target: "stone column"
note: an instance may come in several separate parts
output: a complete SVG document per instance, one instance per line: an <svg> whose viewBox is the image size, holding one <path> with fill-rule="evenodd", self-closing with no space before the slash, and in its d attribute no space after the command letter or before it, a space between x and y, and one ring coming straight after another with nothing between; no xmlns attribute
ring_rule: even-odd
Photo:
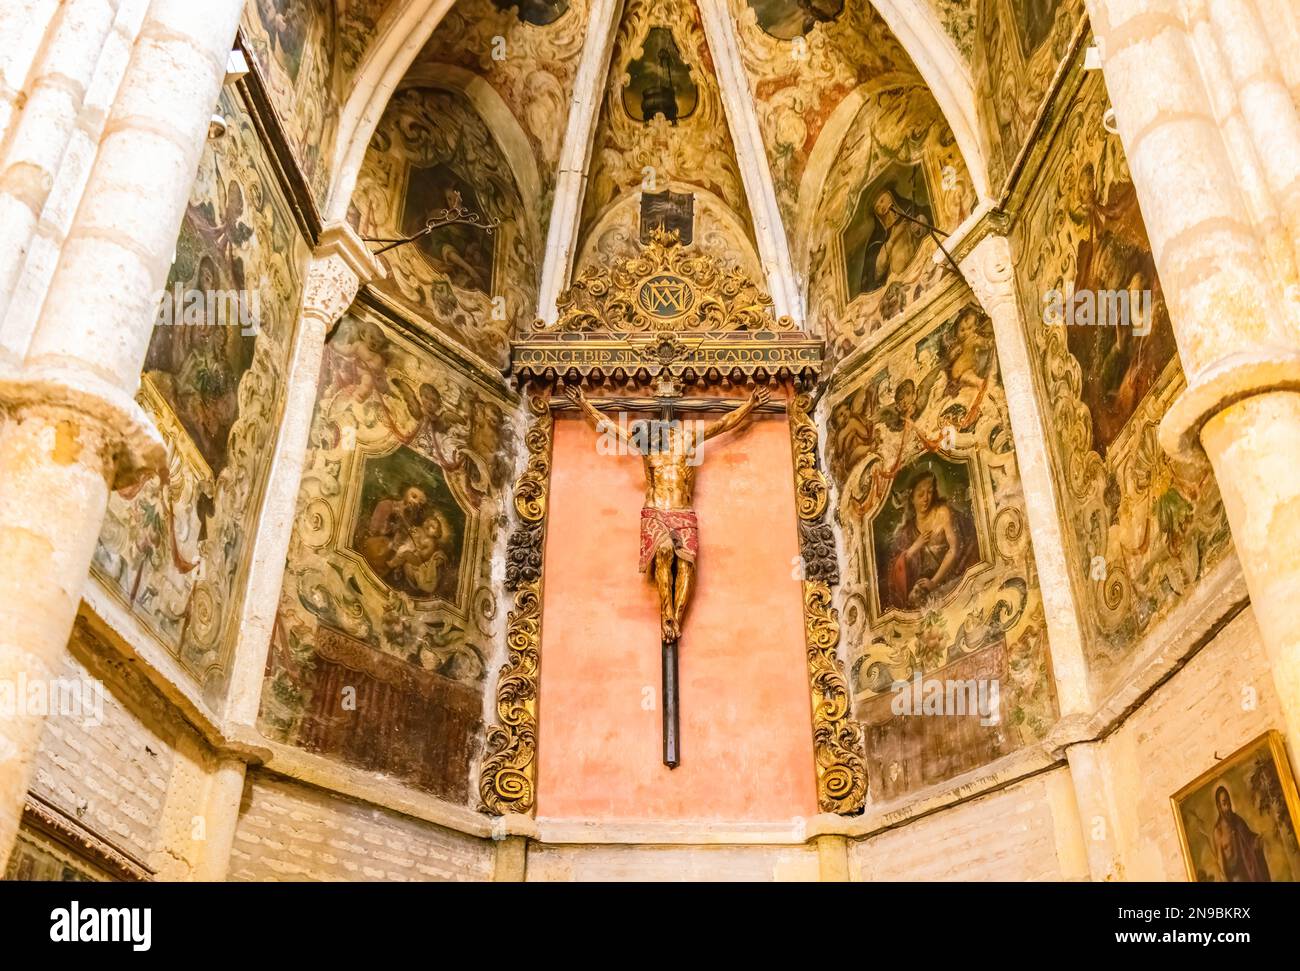
<svg viewBox="0 0 1300 971"><path fill-rule="evenodd" d="M250 725L256 721L273 625L277 611L287 555L296 518L296 507L317 395L325 339L355 299L360 286L383 274L383 269L350 226L337 222L326 227L308 268L292 357L287 374L285 406L263 503L247 585L225 717L231 724Z"/></svg>
<svg viewBox="0 0 1300 971"><path fill-rule="evenodd" d="M114 23L119 0L68 0L55 18L44 54L25 92L25 103L0 154L0 322L4 319L32 234L49 197L66 150L76 127L105 42Z"/></svg>
<svg viewBox="0 0 1300 971"><path fill-rule="evenodd" d="M60 0L5 0L0 6L0 37L5 38L0 53L0 143L7 136L12 120L20 110L32 65L37 57L59 6Z"/></svg>
<svg viewBox="0 0 1300 971"><path fill-rule="evenodd" d="M67 105L60 105L62 71L56 67L45 93L43 119L33 123L30 103L21 116L0 164L15 179L11 184L28 183L19 194L36 193L28 202L35 219L28 225L20 210L17 223L9 227L11 243L0 245L0 265L6 278L0 298L0 365L21 366L41 311L63 245L70 232L113 106L151 0L117 0L114 21L97 52L84 53L95 58L88 85L77 97L81 104L71 125L60 129ZM69 37L66 45L51 43L50 55L65 45L69 50L60 57L65 63L83 45ZM33 71L32 88L41 88L40 74L47 69L44 63ZM49 184L32 185L38 177Z"/></svg>
<svg viewBox="0 0 1300 971"><path fill-rule="evenodd" d="M1006 396L1035 561L1040 584L1061 721L1058 731L1069 724L1081 728L1094 709L1073 587L1068 568L1063 531L1046 433L1049 419L1035 389L1026 326L1036 326L1034 321L1022 321L1009 242L1003 235L988 234L969 237L958 245L962 274L992 322L999 365ZM991 216L985 216L983 232L987 233Z"/></svg>
<svg viewBox="0 0 1300 971"><path fill-rule="evenodd" d="M1000 372L1003 379L1033 550L1042 596L1060 718L1048 739L1053 751L1064 751L1070 767L1070 780L1081 815L1090 874L1097 880L1113 879L1117 871L1116 840L1109 838L1110 815L1100 798L1105 784L1092 747L1085 739L1095 703L1090 687L1077 604L1069 568L1047 433L1051 416L1036 392L1027 327L1044 326L1043 322L1022 317L1009 241L994 231L1003 220L989 213L958 246L957 254L963 275L992 322ZM1108 838L1096 837L1099 830Z"/></svg>
<svg viewBox="0 0 1300 971"><path fill-rule="evenodd" d="M1103 59L1103 70L1158 267L1188 385L1161 423L1161 442L1176 457L1190 461L1208 459L1214 468L1285 716L1292 757L1300 757L1300 479L1300 302L1297 298L1294 213L1300 161L1294 150L1297 108L1293 99L1277 97L1284 76L1275 45L1261 44L1257 0L1087 0Z"/></svg>
<svg viewBox="0 0 1300 971"><path fill-rule="evenodd" d="M163 287L241 10L243 0L154 0L130 61L22 369L0 376L0 591L0 680L48 679L67 643L111 487L164 461L163 441L133 398L154 323L156 296ZM8 856L17 829L43 719L33 714L0 721L0 855Z"/></svg>

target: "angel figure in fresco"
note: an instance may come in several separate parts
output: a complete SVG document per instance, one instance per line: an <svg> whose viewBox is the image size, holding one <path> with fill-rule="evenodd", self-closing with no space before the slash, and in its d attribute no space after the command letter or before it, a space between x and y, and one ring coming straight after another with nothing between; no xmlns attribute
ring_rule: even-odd
<svg viewBox="0 0 1300 971"><path fill-rule="evenodd" d="M405 444L422 444L444 470L450 470L455 464L445 447L445 441L453 432L456 426L464 424L465 419L453 410L445 407L443 395L432 382L421 382L417 389L413 383L401 375L394 375L391 381L415 425L406 431L393 427L394 435Z"/></svg>
<svg viewBox="0 0 1300 971"><path fill-rule="evenodd" d="M925 470L914 479L907 491L904 517L894 536L882 592L882 608L915 609L961 576L978 558L972 523L966 513L949 502L940 491L938 480L933 472Z"/></svg>
<svg viewBox="0 0 1300 971"><path fill-rule="evenodd" d="M980 389L986 384L990 372L994 354L992 341L982 326L985 319L982 313L974 307L967 307L958 315L953 335L945 348L945 370L947 378L946 394L950 397L957 394L965 387Z"/></svg>
<svg viewBox="0 0 1300 971"><path fill-rule="evenodd" d="M878 391L875 382L863 386L835 409L831 423L831 446L829 450L832 472L837 482L844 483L852 470L879 445L879 435L875 426L876 404Z"/></svg>
<svg viewBox="0 0 1300 971"><path fill-rule="evenodd" d="M340 329L326 345L322 384L327 390L322 396L322 411L328 411L340 395L361 403L376 395L391 391L387 373L388 361L388 343L379 327L371 323L354 320L346 330Z"/></svg>
<svg viewBox="0 0 1300 971"><path fill-rule="evenodd" d="M1233 810L1231 796L1226 786L1220 784L1215 791L1215 803L1218 815L1212 831L1212 842L1220 869L1226 882L1272 882L1262 839L1250 827L1242 817Z"/></svg>
<svg viewBox="0 0 1300 971"><path fill-rule="evenodd" d="M465 464L468 490L481 500L495 487L501 486L509 476L512 462L503 451L503 434L504 414L500 406L491 400L474 395L468 417L467 437L460 453Z"/></svg>
<svg viewBox="0 0 1300 971"><path fill-rule="evenodd" d="M605 418L586 398L579 386L568 386L564 393L599 433L616 434L627 448L643 457L647 493L641 515L640 571L649 575L657 586L660 604L662 638L666 644L679 640L683 620L693 589L698 548L698 519L692 503L702 443L741 426L771 397L767 387L758 387L744 404L700 430L676 419L670 397L662 400L659 421L635 423L624 429Z"/></svg>

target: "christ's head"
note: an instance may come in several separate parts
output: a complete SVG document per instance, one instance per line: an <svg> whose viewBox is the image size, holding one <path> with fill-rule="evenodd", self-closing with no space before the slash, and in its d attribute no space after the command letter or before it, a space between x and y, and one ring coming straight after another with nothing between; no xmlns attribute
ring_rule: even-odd
<svg viewBox="0 0 1300 971"><path fill-rule="evenodd" d="M1219 813L1222 816L1227 816L1233 813L1231 798L1229 792L1225 786L1220 785L1215 792L1215 803Z"/></svg>

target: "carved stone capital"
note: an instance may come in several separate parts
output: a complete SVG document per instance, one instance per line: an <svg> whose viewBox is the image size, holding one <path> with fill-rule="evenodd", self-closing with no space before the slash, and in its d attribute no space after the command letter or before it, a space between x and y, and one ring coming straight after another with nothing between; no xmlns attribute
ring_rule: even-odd
<svg viewBox="0 0 1300 971"><path fill-rule="evenodd" d="M999 310L1015 305L1015 278L1010 243L1004 235L988 234L979 239L961 259L959 264L967 283L986 313L992 316Z"/></svg>
<svg viewBox="0 0 1300 971"><path fill-rule="evenodd" d="M40 368L21 371L0 372L0 414L70 416L93 427L100 441L104 474L111 487L118 490L166 467L166 449L163 439L151 418L131 396L116 386L90 373L72 369Z"/></svg>
<svg viewBox="0 0 1300 971"><path fill-rule="evenodd" d="M323 230L319 244L308 267L302 302L302 315L321 321L328 332L352 304L361 286L385 275L385 271L353 229L345 223L332 223Z"/></svg>
<svg viewBox="0 0 1300 971"><path fill-rule="evenodd" d="M945 241L945 248L951 258L961 264L976 248L984 240L991 236L1005 237L1010 228L1012 220L1008 213L989 204L985 204L972 213ZM941 264L947 263L947 259L942 252L936 252L934 256L935 262Z"/></svg>

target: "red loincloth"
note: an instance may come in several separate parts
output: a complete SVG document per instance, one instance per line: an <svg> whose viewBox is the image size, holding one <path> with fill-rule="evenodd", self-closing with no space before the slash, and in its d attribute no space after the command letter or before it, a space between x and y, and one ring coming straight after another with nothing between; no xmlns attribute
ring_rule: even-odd
<svg viewBox="0 0 1300 971"><path fill-rule="evenodd" d="M685 510L667 511L645 507L641 513L640 571L646 573L659 549L671 549L679 558L694 563L698 550L698 519L695 511Z"/></svg>

